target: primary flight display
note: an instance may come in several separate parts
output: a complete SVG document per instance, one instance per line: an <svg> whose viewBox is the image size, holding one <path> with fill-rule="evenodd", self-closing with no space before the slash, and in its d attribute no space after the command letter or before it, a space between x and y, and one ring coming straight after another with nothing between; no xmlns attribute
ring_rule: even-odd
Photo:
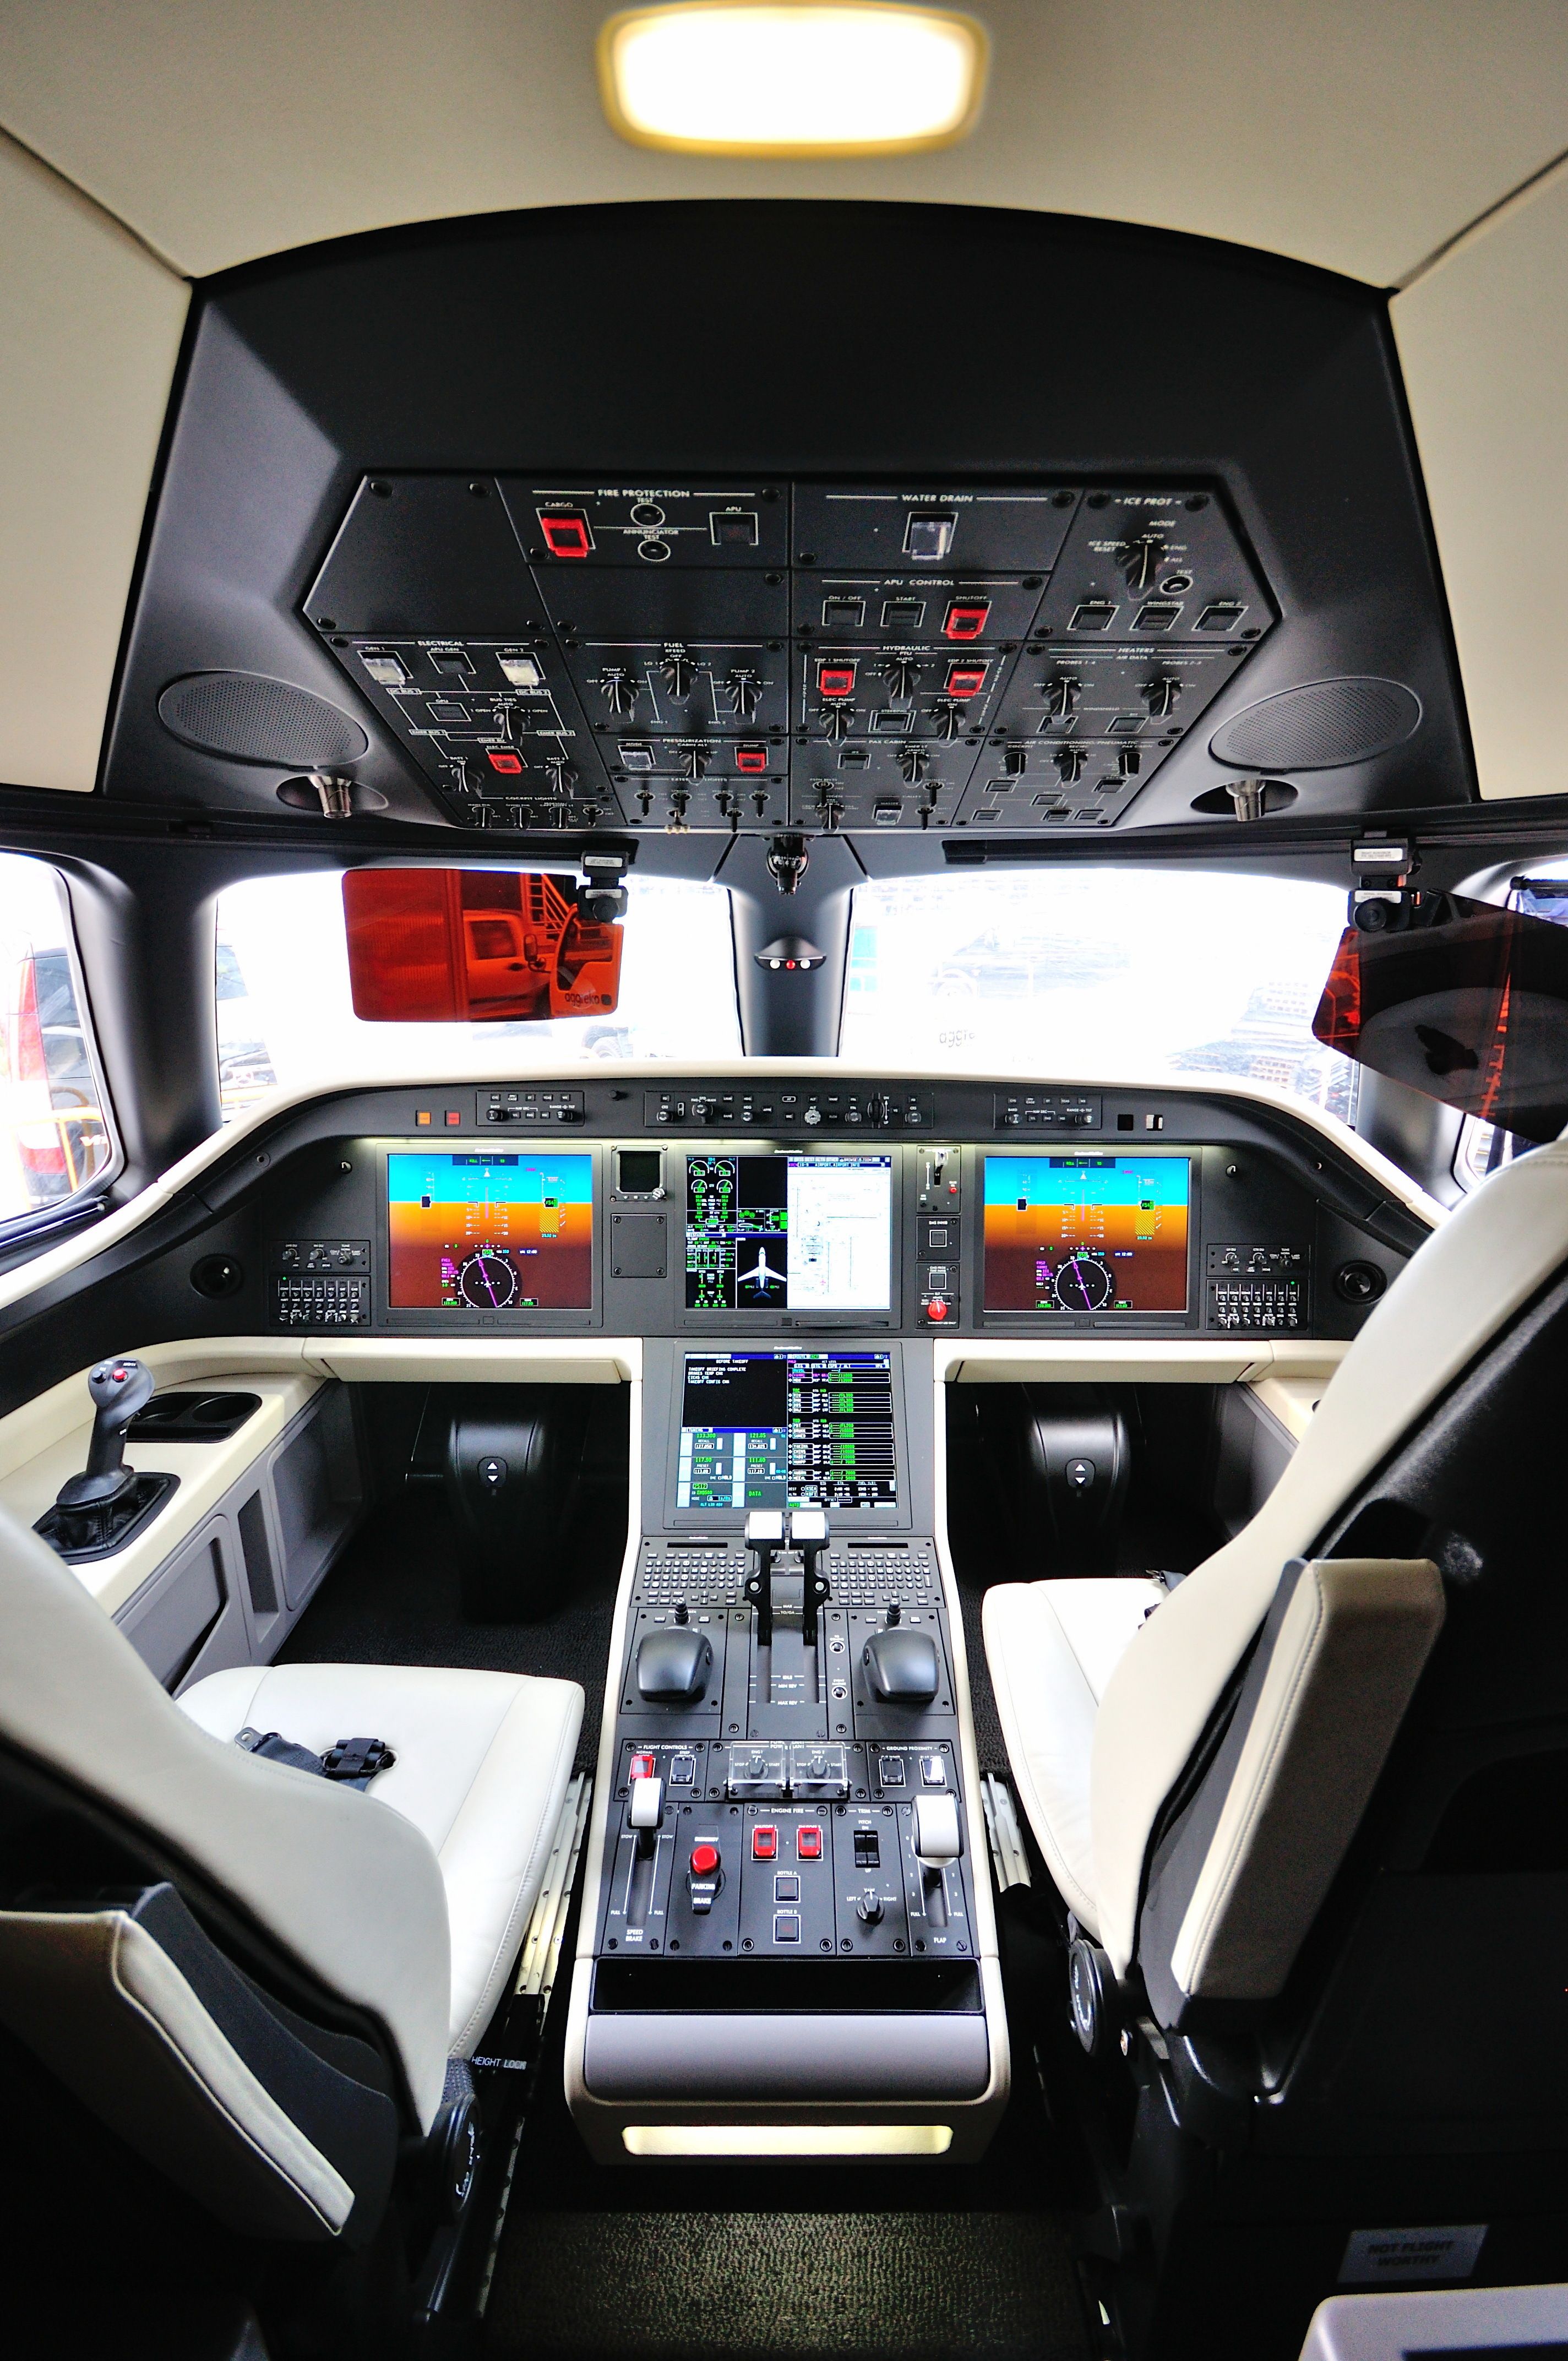
<svg viewBox="0 0 1568 2361"><path fill-rule="evenodd" d="M1190 1162L1186 1157L1059 1156L985 1158L983 1301L985 1311L1063 1313L1184 1312L1187 1308Z"/></svg>
<svg viewBox="0 0 1568 2361"><path fill-rule="evenodd" d="M589 1310L592 1306L592 1157L585 1152L547 1155L391 1151L388 1157L389 1302L395 1308L446 1308L485 1312L512 1310Z"/></svg>

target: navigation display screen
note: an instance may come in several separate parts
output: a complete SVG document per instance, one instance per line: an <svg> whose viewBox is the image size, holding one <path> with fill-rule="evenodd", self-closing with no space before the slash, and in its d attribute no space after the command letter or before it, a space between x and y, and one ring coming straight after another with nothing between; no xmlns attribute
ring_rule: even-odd
<svg viewBox="0 0 1568 2361"><path fill-rule="evenodd" d="M844 1509L893 1506L897 1497L897 1476L890 1354L884 1352L786 1352L689 1353L685 1356L676 1508L699 1511L806 1506Z"/></svg>
<svg viewBox="0 0 1568 2361"><path fill-rule="evenodd" d="M891 1155L806 1156L723 1154L686 1158L686 1308L712 1312L888 1310L891 1302L892 1160Z"/></svg>
<svg viewBox="0 0 1568 2361"><path fill-rule="evenodd" d="M592 1160L589 1154L532 1155L392 1152L388 1157L390 1305L400 1308L448 1308L483 1312L518 1309L588 1310L592 1307Z"/></svg>
<svg viewBox="0 0 1568 2361"><path fill-rule="evenodd" d="M987 1157L985 1160L983 1301L986 1311L1063 1313L1185 1312L1187 1305L1190 1165L1188 1158L1081 1155Z"/></svg>

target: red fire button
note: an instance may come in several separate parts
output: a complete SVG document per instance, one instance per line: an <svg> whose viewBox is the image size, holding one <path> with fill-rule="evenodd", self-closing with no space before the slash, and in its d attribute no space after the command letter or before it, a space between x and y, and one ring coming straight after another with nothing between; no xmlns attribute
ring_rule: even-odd
<svg viewBox="0 0 1568 2361"><path fill-rule="evenodd" d="M797 1828L797 1857L804 1860L815 1860L821 1858L823 1846L823 1832L820 1826L804 1825Z"/></svg>
<svg viewBox="0 0 1568 2361"><path fill-rule="evenodd" d="M946 697L956 701L967 701L979 694L984 684L988 666L984 664L970 664L953 663L948 668L945 687Z"/></svg>
<svg viewBox="0 0 1568 2361"><path fill-rule="evenodd" d="M818 663L817 679L818 696L826 699L845 698L854 693L857 667L853 662L825 661Z"/></svg>
<svg viewBox="0 0 1568 2361"><path fill-rule="evenodd" d="M515 752L502 749L488 749L488 762L495 772L507 775L519 775L524 767L520 758Z"/></svg>
<svg viewBox="0 0 1568 2361"><path fill-rule="evenodd" d="M538 512L542 533L547 548L553 556L563 559L586 559L593 546L587 518L582 511Z"/></svg>
<svg viewBox="0 0 1568 2361"><path fill-rule="evenodd" d="M753 1828L751 1840L752 1858L762 1861L776 1858L778 1842L776 1826L760 1825Z"/></svg>
<svg viewBox="0 0 1568 2361"><path fill-rule="evenodd" d="M693 1847L690 1858L691 1874L700 1878L708 1878L715 1874L720 1866L720 1850L710 1841L699 1841Z"/></svg>
<svg viewBox="0 0 1568 2361"><path fill-rule="evenodd" d="M948 606L943 626L944 636L954 642L972 641L983 635L990 615L990 602L986 600L953 600Z"/></svg>

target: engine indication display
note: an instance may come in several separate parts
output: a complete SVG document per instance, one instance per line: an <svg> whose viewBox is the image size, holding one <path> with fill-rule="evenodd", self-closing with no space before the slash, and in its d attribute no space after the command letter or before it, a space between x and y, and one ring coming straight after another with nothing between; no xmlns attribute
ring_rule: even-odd
<svg viewBox="0 0 1568 2361"><path fill-rule="evenodd" d="M676 1509L700 1512L792 1506L850 1508L891 1507L898 1495L891 1355L873 1351L816 1351L686 1354L676 1485Z"/></svg>
<svg viewBox="0 0 1568 2361"><path fill-rule="evenodd" d="M397 1308L442 1308L482 1313L512 1310L590 1310L592 1305L592 1159L586 1152L554 1155L392 1152L388 1157L390 1306Z"/></svg>
<svg viewBox="0 0 1568 2361"><path fill-rule="evenodd" d="M983 1305L988 1312L1022 1312L1068 1315L1103 1312L1181 1312L1187 1309L1190 1159L1174 1156L1124 1157L1089 1155L1045 1157L988 1156L985 1160Z"/></svg>
<svg viewBox="0 0 1568 2361"><path fill-rule="evenodd" d="M686 1158L685 1302L688 1309L711 1312L888 1310L891 1302L892 1159L890 1155L794 1156L717 1154Z"/></svg>

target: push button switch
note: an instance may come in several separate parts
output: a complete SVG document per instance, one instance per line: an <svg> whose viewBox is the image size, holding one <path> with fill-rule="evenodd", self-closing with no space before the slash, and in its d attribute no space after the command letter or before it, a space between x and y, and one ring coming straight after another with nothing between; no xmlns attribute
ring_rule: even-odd
<svg viewBox="0 0 1568 2361"><path fill-rule="evenodd" d="M760 1825L753 1828L751 1838L751 1850L753 1859L760 1861L772 1861L777 1856L778 1839L776 1826Z"/></svg>
<svg viewBox="0 0 1568 2361"><path fill-rule="evenodd" d="M797 1857L802 1860L817 1860L822 1858L823 1845L823 1830L819 1825L804 1825L798 1828L796 1834Z"/></svg>

